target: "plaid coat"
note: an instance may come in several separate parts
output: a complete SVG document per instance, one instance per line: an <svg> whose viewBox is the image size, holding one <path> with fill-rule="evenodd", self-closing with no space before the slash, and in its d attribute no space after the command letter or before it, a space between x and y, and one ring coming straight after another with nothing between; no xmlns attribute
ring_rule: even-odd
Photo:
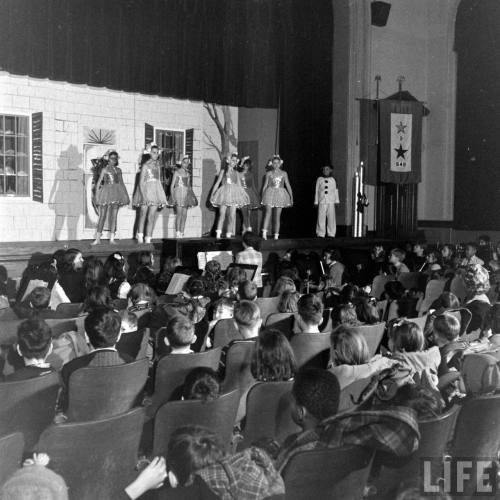
<svg viewBox="0 0 500 500"><path fill-rule="evenodd" d="M269 456L259 448L251 447L239 453L226 457L220 461L194 473L200 477L215 494L222 500L259 500L270 496L284 494L284 484L283 480L275 468Z"/></svg>
<svg viewBox="0 0 500 500"><path fill-rule="evenodd" d="M292 456L299 452L323 447L334 448L346 445L357 445L371 448L389 453L399 457L404 457L412 454L418 447L420 436L416 412L412 409L404 407L393 407L389 410L378 410L347 412L332 416L324 420L313 430L305 431L286 443L277 458L276 467L281 471Z"/></svg>

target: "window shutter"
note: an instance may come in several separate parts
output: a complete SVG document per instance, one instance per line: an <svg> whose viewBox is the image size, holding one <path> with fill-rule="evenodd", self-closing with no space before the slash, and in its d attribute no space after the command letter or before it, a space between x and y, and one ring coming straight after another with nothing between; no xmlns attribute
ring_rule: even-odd
<svg viewBox="0 0 500 500"><path fill-rule="evenodd" d="M185 132L185 155L189 157L191 161L191 164L193 164L193 160L194 138L194 129L187 129Z"/></svg>
<svg viewBox="0 0 500 500"><path fill-rule="evenodd" d="M43 113L40 112L32 114L32 192L32 200L43 204Z"/></svg>
<svg viewBox="0 0 500 500"><path fill-rule="evenodd" d="M154 142L154 127L151 125L147 123L145 123L145 146Z"/></svg>

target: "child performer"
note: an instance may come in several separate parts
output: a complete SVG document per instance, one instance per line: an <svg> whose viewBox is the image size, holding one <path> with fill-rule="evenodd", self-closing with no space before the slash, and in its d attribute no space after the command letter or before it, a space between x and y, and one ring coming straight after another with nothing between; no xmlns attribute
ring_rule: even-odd
<svg viewBox="0 0 500 500"><path fill-rule="evenodd" d="M139 217L136 236L138 243L150 243L154 227L158 213L163 207L167 205L167 201L163 187L160 181L160 169L161 163L159 159L159 149L157 145L151 145L150 158L142 165L138 184L133 197L133 205L139 208Z"/></svg>
<svg viewBox="0 0 500 500"><path fill-rule="evenodd" d="M243 233L252 231L251 222L251 216L252 210L258 209L260 206L260 200L254 185L254 178L251 172L252 166L252 162L249 156L245 156L240 163L240 172L241 184L248 195L251 203L241 208L243 223Z"/></svg>
<svg viewBox="0 0 500 500"><path fill-rule="evenodd" d="M192 189L192 182L190 170L190 157L184 156L180 165L174 172L171 185L171 197L169 200L170 204L175 207L176 217L175 222L176 238L183 238L188 208L197 206L198 201Z"/></svg>
<svg viewBox="0 0 500 500"><path fill-rule="evenodd" d="M130 200L126 189L123 182L122 172L118 165L118 153L114 150L107 152L108 159L108 163L101 171L96 186L95 203L98 208L99 214L96 238L92 244L96 245L101 243L101 237L105 222L109 213L110 223L110 244L114 244L117 221L118 210L120 206L128 205Z"/></svg>
<svg viewBox="0 0 500 500"><path fill-rule="evenodd" d="M235 223L236 209L249 204L250 200L248 195L241 185L241 179L239 174L236 169L238 162L238 155L234 152L227 161L226 168L221 168L216 182L214 186L214 193L211 198L212 205L219 206L219 215L216 232L216 238L220 239L227 209L229 209L229 213L226 237L229 238L234 234L235 228Z"/></svg>
<svg viewBox="0 0 500 500"><path fill-rule="evenodd" d="M291 207L293 204L293 195L290 183L286 172L282 170L283 161L279 155L274 155L271 159L271 164L272 170L266 173L263 188L262 205L265 205L265 212L262 231L262 235L263 239L267 239L267 234L272 210L274 214L273 219L274 224L274 239L279 239L280 221L282 208Z"/></svg>
<svg viewBox="0 0 500 500"><path fill-rule="evenodd" d="M330 164L322 167L323 176L317 178L314 203L318 208L318 212L316 230L317 237L324 238L326 234L330 237L335 237L336 231L336 223L335 204L339 203L338 194L335 180L332 176L333 168Z"/></svg>

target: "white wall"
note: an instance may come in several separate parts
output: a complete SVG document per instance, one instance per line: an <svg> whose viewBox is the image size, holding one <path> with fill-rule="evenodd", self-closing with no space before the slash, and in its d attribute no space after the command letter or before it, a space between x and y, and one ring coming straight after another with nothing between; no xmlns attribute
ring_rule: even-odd
<svg viewBox="0 0 500 500"><path fill-rule="evenodd" d="M214 124L207 117L202 103L198 102L131 93L11 75L1 71L0 76L0 114L30 115L36 112L43 112L43 156L44 204L34 202L29 198L21 198L0 196L0 241L41 241L92 238L94 231L84 228L84 173L91 173L84 164L84 128L115 130L116 142L112 147L118 150L125 184L131 198L138 165L137 160L144 147L144 126L146 122L158 128L185 129L194 128L193 187L196 195L200 198L202 186L201 180L203 159L216 153L202 141L204 131L217 139L218 133ZM122 207L119 212L117 238L132 238L136 212L129 207ZM174 212L169 209L162 211L155 228L154 238L174 237ZM185 236L200 236L202 231L201 216L202 206L189 209ZM237 125L237 108L231 108L231 112Z"/></svg>
<svg viewBox="0 0 500 500"><path fill-rule="evenodd" d="M403 87L424 103L430 110L430 115L423 119L422 154L422 181L419 186L418 207L418 220L453 220L454 172L454 150L456 71L456 57L453 50L455 18L459 0L393 0L387 26L383 27L371 27L370 69L371 97L375 96L375 75L381 75L381 98L385 97L397 91L397 79L400 74L406 78Z"/></svg>

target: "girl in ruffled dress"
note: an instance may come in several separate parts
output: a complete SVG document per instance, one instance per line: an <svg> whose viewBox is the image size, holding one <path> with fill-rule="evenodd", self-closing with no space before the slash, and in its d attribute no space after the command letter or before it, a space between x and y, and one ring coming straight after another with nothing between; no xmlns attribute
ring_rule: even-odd
<svg viewBox="0 0 500 500"><path fill-rule="evenodd" d="M243 222L243 232L252 231L251 222L251 215L253 210L260 208L260 200L255 187L254 178L251 172L252 166L252 162L249 156L245 156L240 163L240 169L241 184L248 195L250 200L250 204L241 207Z"/></svg>
<svg viewBox="0 0 500 500"><path fill-rule="evenodd" d="M120 206L128 205L130 200L126 189L123 182L122 172L118 165L118 153L113 150L107 153L108 159L108 163L101 171L96 185L95 204L98 208L99 215L96 238L92 244L96 245L101 243L101 237L105 222L109 214L110 228L110 244L114 244L117 221L118 210Z"/></svg>
<svg viewBox="0 0 500 500"><path fill-rule="evenodd" d="M169 200L170 204L175 207L176 218L175 220L176 238L183 238L188 208L197 206L198 201L192 189L192 181L190 171L190 158L187 156L182 159L181 165L174 171L171 184L171 196Z"/></svg>
<svg viewBox="0 0 500 500"><path fill-rule="evenodd" d="M293 204L293 195L290 183L286 172L282 170L283 161L279 155L274 155L271 159L271 165L272 169L266 173L263 188L262 204L265 208L265 212L262 230L262 235L263 239L267 239L267 234L272 211L273 214L274 240L279 238L281 212L283 208L291 207Z"/></svg>
<svg viewBox="0 0 500 500"><path fill-rule="evenodd" d="M220 239L227 210L229 214L228 219L226 238L230 238L235 233L235 221L237 208L245 206L250 203L250 199L247 193L241 184L241 178L236 168L238 164L238 155L233 153L227 162L226 168L221 168L216 182L214 186L213 194L211 198L212 205L219 207L219 215L216 232L216 238Z"/></svg>
<svg viewBox="0 0 500 500"><path fill-rule="evenodd" d="M162 185L160 181L160 172L161 162L159 158L159 147L152 144L150 152L150 158L142 165L138 183L133 198L133 205L139 208L139 216L136 237L138 243L150 243L155 223L158 215L158 211L167 205L167 199Z"/></svg>

